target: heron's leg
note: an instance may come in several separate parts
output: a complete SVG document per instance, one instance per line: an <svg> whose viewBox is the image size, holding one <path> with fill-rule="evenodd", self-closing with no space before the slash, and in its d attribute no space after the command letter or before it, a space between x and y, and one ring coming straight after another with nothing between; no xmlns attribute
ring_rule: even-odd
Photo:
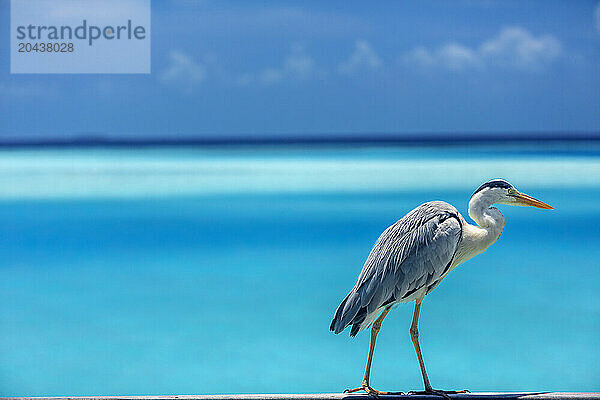
<svg viewBox="0 0 600 400"><path fill-rule="evenodd" d="M418 323L421 301L417 300L415 303L415 307L411 326L410 331L411 338L417 355L421 370L425 388L425 391L431 391L432 389L426 371L424 362L422 356L418 338L419 337L418 328Z"/></svg>
<svg viewBox="0 0 600 400"><path fill-rule="evenodd" d="M445 391L433 389L429 381L422 356L419 342L418 323L421 301L417 300L415 303L415 308L412 323L410 330L411 338L416 351L421 370L425 388L425 391L421 392L409 392L409 394L433 394L441 396L449 400L450 398L447 394L455 394L468 392L467 390L455 391Z"/></svg>
<svg viewBox="0 0 600 400"><path fill-rule="evenodd" d="M389 312L390 308L386 308L372 325L371 333L371 337L369 350L365 372L363 380L363 385L369 386L370 371L371 367L374 350L377 336L381 328L381 323L382 325L383 320Z"/></svg>
<svg viewBox="0 0 600 400"><path fill-rule="evenodd" d="M381 325L383 320L391 309L390 306L383 311L377 319L372 325L371 332L371 337L366 367L362 384L362 386L354 389L350 389L345 391L347 393L352 393L358 391L363 390L369 394L375 395L386 394L390 394L392 393L379 391L372 388L369 384L370 372L373 354L375 346L377 336L381 328Z"/></svg>

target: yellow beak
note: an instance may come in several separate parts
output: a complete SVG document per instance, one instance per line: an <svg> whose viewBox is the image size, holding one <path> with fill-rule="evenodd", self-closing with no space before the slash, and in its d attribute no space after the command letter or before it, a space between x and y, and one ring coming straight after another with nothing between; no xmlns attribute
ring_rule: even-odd
<svg viewBox="0 0 600 400"><path fill-rule="evenodd" d="M527 206L531 206L544 209L554 209L553 207L524 193L516 192L515 196L517 199L517 203L520 205Z"/></svg>

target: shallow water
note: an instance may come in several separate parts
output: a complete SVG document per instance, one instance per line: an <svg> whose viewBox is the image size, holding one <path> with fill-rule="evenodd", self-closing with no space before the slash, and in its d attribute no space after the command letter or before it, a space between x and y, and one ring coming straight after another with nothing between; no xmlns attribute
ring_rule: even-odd
<svg viewBox="0 0 600 400"><path fill-rule="evenodd" d="M327 330L334 311L355 280L370 249L380 232L410 209L426 200L443 199L455 205L465 215L469 195L482 181L501 175L522 190L555 206L555 211L500 206L508 222L500 241L482 255L457 268L423 303L420 327L422 346L430 377L435 387L493 391L600 390L600 291L596 288L600 277L600 158L594 146L545 148L511 146L468 148L324 148L199 149L179 148L126 150L106 149L25 150L0 152L0 251L4 256L0 271L0 395L66 395L337 391L360 384L368 343L367 331L352 340L345 332L337 337ZM387 317L379 338L372 373L372 384L377 388L407 391L421 388L420 374L408 332L413 307L403 304Z"/></svg>

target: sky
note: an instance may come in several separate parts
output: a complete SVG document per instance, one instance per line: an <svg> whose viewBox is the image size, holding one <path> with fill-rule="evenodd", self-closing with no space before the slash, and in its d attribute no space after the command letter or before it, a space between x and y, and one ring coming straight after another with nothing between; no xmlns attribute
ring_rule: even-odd
<svg viewBox="0 0 600 400"><path fill-rule="evenodd" d="M134 137L260 136L433 133L540 132L600 132L600 3L596 1L515 1L475 0L402 2L394 1L289 1L165 0L152 2L151 50L151 74L10 74L9 44L10 30L10 1L0 0L0 138L99 136Z"/></svg>

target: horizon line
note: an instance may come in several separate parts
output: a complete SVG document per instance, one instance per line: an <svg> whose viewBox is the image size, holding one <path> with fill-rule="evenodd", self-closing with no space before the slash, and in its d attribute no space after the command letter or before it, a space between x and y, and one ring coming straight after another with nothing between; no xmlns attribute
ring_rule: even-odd
<svg viewBox="0 0 600 400"><path fill-rule="evenodd" d="M181 137L157 136L136 138L131 136L116 137L100 133L79 133L74 136L42 138L4 138L0 137L0 147L104 147L155 146L196 146L279 145L392 145L417 146L422 145L436 146L482 144L488 144L572 142L600 141L600 131L585 132L553 131L531 131L529 132L498 132L474 133L458 132L436 133L419 132L411 133L379 133L295 134L283 136L278 136L274 134L254 135L225 135L216 137L204 135Z"/></svg>

